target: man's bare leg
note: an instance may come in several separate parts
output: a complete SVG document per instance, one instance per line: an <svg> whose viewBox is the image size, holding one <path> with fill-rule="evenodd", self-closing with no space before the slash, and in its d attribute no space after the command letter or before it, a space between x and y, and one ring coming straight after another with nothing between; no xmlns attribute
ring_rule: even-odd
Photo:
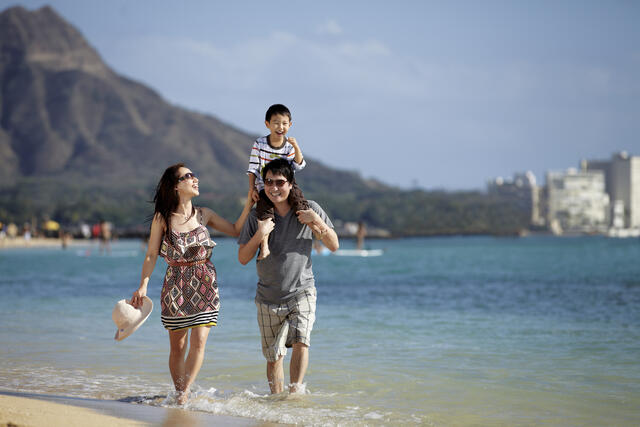
<svg viewBox="0 0 640 427"><path fill-rule="evenodd" d="M290 365L290 382L289 389L290 393L294 393L298 391L303 382L308 365L309 357L309 349L307 345L298 342L293 344L293 350Z"/></svg>
<svg viewBox="0 0 640 427"><path fill-rule="evenodd" d="M274 362L267 362L267 377L270 388L272 394L282 393L284 389L284 379L283 362L284 356L280 356L278 360Z"/></svg>

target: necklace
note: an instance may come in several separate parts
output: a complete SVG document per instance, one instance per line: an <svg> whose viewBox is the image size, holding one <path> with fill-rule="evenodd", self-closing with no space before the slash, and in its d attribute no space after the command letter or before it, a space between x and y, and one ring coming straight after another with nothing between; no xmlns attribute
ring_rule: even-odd
<svg viewBox="0 0 640 427"><path fill-rule="evenodd" d="M194 210L193 208L192 211L189 215L183 213L173 212L172 214L182 218L183 219L185 224L192 216L193 218Z"/></svg>

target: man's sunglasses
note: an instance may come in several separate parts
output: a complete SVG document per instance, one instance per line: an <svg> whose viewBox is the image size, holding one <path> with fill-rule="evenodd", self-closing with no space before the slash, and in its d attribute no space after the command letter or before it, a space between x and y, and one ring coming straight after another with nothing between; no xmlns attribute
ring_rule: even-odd
<svg viewBox="0 0 640 427"><path fill-rule="evenodd" d="M187 179L190 179L197 178L197 177L194 173L190 172L182 176L183 177L178 178L178 182L181 182Z"/></svg>
<svg viewBox="0 0 640 427"><path fill-rule="evenodd" d="M287 180L283 179L278 179L274 180L269 178L264 180L266 186L270 186L277 185L275 186L280 187L284 186L284 184L288 182Z"/></svg>

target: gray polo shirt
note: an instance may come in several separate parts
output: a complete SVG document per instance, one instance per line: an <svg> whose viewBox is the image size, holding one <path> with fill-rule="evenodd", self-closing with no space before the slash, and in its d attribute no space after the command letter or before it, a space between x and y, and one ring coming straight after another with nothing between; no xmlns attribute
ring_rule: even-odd
<svg viewBox="0 0 640 427"><path fill-rule="evenodd" d="M256 298L259 302L270 304L279 304L288 300L303 290L315 286L312 268L311 255L313 235L312 230L307 226L300 223L294 210L292 208L283 218L275 213L275 227L269 237L269 243L270 255L264 259L256 261L258 280ZM256 232L258 227L255 209L250 212L238 239L238 244L246 244ZM309 200L310 208L316 212L328 226L333 228L333 224L323 210L316 202Z"/></svg>

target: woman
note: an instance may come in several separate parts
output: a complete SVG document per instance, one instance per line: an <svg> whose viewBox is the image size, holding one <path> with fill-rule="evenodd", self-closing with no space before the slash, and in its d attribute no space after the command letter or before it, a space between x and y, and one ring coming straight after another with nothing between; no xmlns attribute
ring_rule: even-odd
<svg viewBox="0 0 640 427"><path fill-rule="evenodd" d="M206 225L231 236L238 237L252 204L248 196L242 212L234 225L207 208L195 207L192 203L192 198L199 195L198 178L184 164L179 163L166 169L157 186L154 198L155 210L151 226L148 246L142 269L142 275L139 287L133 294L131 303L135 307L141 306L143 297L147 294L147 286L159 254L165 258L168 265L161 294L161 317L163 325L169 332L170 346L169 367L176 391L178 404L186 404L190 386L195 380L203 361L206 341L211 327L216 325L220 304L216 279L216 270L210 259L215 242L210 238ZM190 331L190 346L187 352Z"/></svg>

